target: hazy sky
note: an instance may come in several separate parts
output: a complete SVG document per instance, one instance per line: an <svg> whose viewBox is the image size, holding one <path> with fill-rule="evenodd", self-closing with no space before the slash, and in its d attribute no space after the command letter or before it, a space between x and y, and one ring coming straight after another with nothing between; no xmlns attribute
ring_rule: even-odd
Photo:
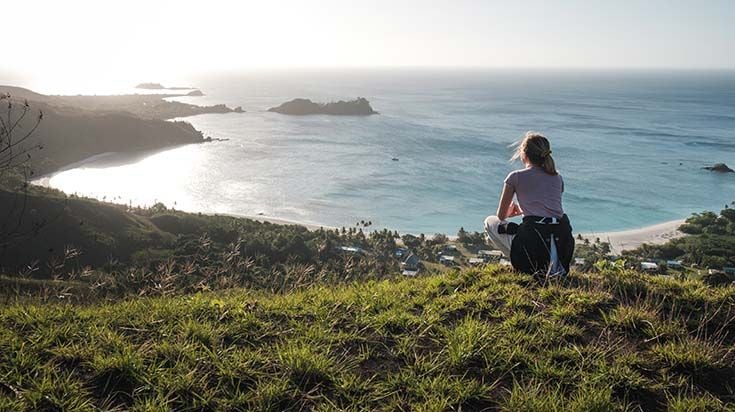
<svg viewBox="0 0 735 412"><path fill-rule="evenodd" d="M124 77L152 79L164 74L268 67L381 66L581 67L735 68L735 0L645 0L491 1L350 0L164 1L6 0L1 6L6 33L13 33L3 42L0 69L34 76L116 78Z"/></svg>

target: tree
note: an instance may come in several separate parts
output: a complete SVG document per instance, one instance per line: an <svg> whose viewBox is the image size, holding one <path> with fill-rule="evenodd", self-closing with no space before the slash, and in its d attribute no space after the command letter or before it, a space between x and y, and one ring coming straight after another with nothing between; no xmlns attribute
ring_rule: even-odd
<svg viewBox="0 0 735 412"><path fill-rule="evenodd" d="M466 244L468 239L467 233L463 227L460 227L460 228L457 234L458 241L463 244Z"/></svg>
<svg viewBox="0 0 735 412"><path fill-rule="evenodd" d="M447 243L449 240L447 236L443 234L437 233L430 239L428 243L431 245L441 245Z"/></svg>
<svg viewBox="0 0 735 412"><path fill-rule="evenodd" d="M25 121L32 112L29 103L26 101L19 105L11 99L10 94L0 94L0 104L3 104L7 109L4 114L0 116L0 177L11 170L15 170L27 164L31 157L31 153L36 150L41 150L43 146L38 143L29 145L29 139L38 127L43 117L43 113L39 110L37 116L27 125ZM26 180L32 172L24 173Z"/></svg>
<svg viewBox="0 0 735 412"><path fill-rule="evenodd" d="M721 216L731 222L735 222L735 209L727 208L726 208L720 212Z"/></svg>
<svg viewBox="0 0 735 412"><path fill-rule="evenodd" d="M0 246L4 247L19 239L35 232L41 227L35 221L30 225L24 225L24 217L26 212L27 200L28 182L33 173L29 165L33 152L44 148L40 143L31 144L30 138L38 127L43 117L43 113L39 110L37 115L33 116L33 112L27 100L21 103L12 100L9 94L0 93L0 104L7 109L0 116L0 184L10 189L14 194L12 202L3 209L4 216L0 222Z"/></svg>

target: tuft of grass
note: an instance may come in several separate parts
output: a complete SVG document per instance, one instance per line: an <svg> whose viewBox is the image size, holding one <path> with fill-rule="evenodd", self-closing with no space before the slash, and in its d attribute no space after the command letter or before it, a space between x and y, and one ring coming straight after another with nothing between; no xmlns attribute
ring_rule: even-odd
<svg viewBox="0 0 735 412"><path fill-rule="evenodd" d="M670 412L711 412L731 410L730 408L726 408L722 401L708 394L703 395L678 395L669 397L667 407Z"/></svg>
<svg viewBox="0 0 735 412"><path fill-rule="evenodd" d="M720 367L724 366L725 359L725 355L720 347L714 343L705 341L691 337L680 340L657 345L651 351L663 365L675 371L692 375L697 375L718 370Z"/></svg>
<svg viewBox="0 0 735 412"><path fill-rule="evenodd" d="M512 386L509 391L500 410L510 412L540 411L557 412L566 411L564 403L564 398L561 389L552 384L544 384L537 382L532 382L524 384L514 381Z"/></svg>
<svg viewBox="0 0 735 412"><path fill-rule="evenodd" d="M465 318L453 328L449 328L445 331L446 347L448 360L451 366L455 368L461 368L466 366L481 359L483 351L492 343L493 338L491 329L488 324L479 320L470 318Z"/></svg>
<svg viewBox="0 0 735 412"><path fill-rule="evenodd" d="M604 412L627 409L624 405L612 398L612 389L608 387L592 386L584 386L571 396L568 406L568 410L573 411L598 412Z"/></svg>
<svg viewBox="0 0 735 412"><path fill-rule="evenodd" d="M331 388L335 381L333 373L338 367L337 363L329 354L322 351L316 351L314 347L302 342L289 342L281 345L276 348L276 356L278 360L287 373L292 383L306 391L316 390L326 388Z"/></svg>
<svg viewBox="0 0 735 412"><path fill-rule="evenodd" d="M130 395L145 384L147 375L144 369L144 359L135 347L130 346L126 346L115 352L95 355L89 365L94 375L94 384L101 393L105 393L125 404L130 404L133 400Z"/></svg>
<svg viewBox="0 0 735 412"><path fill-rule="evenodd" d="M221 339L221 333L214 323L206 322L202 322L190 319L183 321L180 327L183 338L187 341L200 344L210 348L218 345Z"/></svg>
<svg viewBox="0 0 735 412"><path fill-rule="evenodd" d="M602 315L604 322L611 327L633 336L639 336L643 338L653 338L657 337L659 333L665 334L662 329L657 310L644 304L635 303L630 305L620 305L608 312L603 312Z"/></svg>

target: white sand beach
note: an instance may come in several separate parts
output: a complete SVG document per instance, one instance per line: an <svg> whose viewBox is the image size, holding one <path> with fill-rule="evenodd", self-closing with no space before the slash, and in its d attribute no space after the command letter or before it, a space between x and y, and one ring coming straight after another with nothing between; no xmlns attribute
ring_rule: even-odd
<svg viewBox="0 0 735 412"><path fill-rule="evenodd" d="M302 226L311 231L315 231L322 229L328 230L339 229L336 227L312 223L308 223L274 217L270 217L266 215L250 215L226 213L210 213L210 215L228 216L232 217L249 219L265 223L265 222L280 225L295 225Z"/></svg>
<svg viewBox="0 0 735 412"><path fill-rule="evenodd" d="M582 233L581 236L593 242L598 238L603 242L610 242L613 253L619 253L624 250L635 249L644 243L653 244L661 244L665 243L669 240L684 236L684 234L677 229L685 221L681 219L630 230L607 232L598 232Z"/></svg>

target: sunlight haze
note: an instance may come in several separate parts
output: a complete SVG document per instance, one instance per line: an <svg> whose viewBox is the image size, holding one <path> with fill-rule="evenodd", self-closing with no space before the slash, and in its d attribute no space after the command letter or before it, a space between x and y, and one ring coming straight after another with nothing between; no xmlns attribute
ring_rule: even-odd
<svg viewBox="0 0 735 412"><path fill-rule="evenodd" d="M115 2L81 1L60 2L56 1L13 2L3 5L6 28L19 35L4 46L4 69L26 76L72 80L86 79L93 72L96 84L124 79L159 78L204 71L225 71L260 68L437 66L442 67L621 68L735 68L735 55L732 50L734 8L726 1L691 2L683 1L615 2L593 1L531 1L518 4L496 1L400 1L349 2L329 0L317 2L289 1L279 2L247 1L119 1Z"/></svg>

